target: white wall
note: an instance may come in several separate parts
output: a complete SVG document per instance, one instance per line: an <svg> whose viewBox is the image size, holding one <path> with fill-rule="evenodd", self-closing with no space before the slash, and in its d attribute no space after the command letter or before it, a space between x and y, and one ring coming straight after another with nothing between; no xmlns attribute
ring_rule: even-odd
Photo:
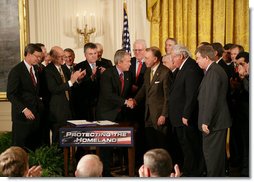
<svg viewBox="0 0 254 182"><path fill-rule="evenodd" d="M77 14L80 16L85 14L95 13L96 17L101 17L103 21L103 34L99 36L92 36L90 41L103 43L104 49L104 53L103 57L113 60L114 52L121 47L122 43L123 11L123 0L46 0L29 0L30 42L39 42L44 43L49 51L52 46L57 45L63 48L72 48L76 54L76 62L84 61L83 48L83 38L76 33L76 18ZM147 40L148 47L150 43L150 25L146 18L146 0L127 0L128 15L131 44L133 44L134 40L141 38Z"/></svg>

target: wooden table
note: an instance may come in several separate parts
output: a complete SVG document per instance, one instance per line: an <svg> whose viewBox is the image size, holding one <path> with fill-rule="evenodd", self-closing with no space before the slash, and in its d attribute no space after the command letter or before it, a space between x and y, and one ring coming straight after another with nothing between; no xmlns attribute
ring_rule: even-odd
<svg viewBox="0 0 254 182"><path fill-rule="evenodd" d="M136 130L135 126L125 122L121 122L123 123L119 123L119 125L103 126L96 126L82 127L84 130L88 128L91 129L91 128L96 130L97 129L105 128L105 129L109 128L113 129L111 128L121 129L132 128L133 132L132 143L134 145L126 147L128 148L128 163L129 175L130 177L134 177L135 175L135 152L134 141ZM63 146L64 150L64 170L65 176L69 176L69 168L71 168L75 173L76 166L74 166L75 147L77 147L78 146L76 145L70 145L68 146ZM65 128L76 130L81 128L79 128L71 126L66 126ZM99 150L101 146L102 145L98 146L92 145L96 147L96 154L99 155ZM113 146L116 147L121 147L123 146L117 145ZM91 147L86 145L85 145L84 147ZM82 145L78 145L79 146L83 147L82 146Z"/></svg>

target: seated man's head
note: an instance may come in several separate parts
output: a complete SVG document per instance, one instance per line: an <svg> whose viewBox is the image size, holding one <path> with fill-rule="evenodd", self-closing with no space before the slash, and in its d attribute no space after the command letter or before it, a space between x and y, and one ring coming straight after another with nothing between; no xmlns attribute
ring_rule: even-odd
<svg viewBox="0 0 254 182"><path fill-rule="evenodd" d="M169 177L171 172L172 172L173 167L172 160L168 152L164 149L158 148L160 149L154 149L147 151L144 155L144 172L145 176L150 177L148 176L155 177Z"/></svg>
<svg viewBox="0 0 254 182"><path fill-rule="evenodd" d="M28 159L28 155L26 151L20 147L12 146L3 152L0 156L0 176L11 177L21 177L26 176L27 173L29 168Z"/></svg>
<svg viewBox="0 0 254 182"><path fill-rule="evenodd" d="M97 155L92 154L88 154L84 156L83 156L78 163L75 173L75 176L78 177L102 177L103 165L100 159Z"/></svg>

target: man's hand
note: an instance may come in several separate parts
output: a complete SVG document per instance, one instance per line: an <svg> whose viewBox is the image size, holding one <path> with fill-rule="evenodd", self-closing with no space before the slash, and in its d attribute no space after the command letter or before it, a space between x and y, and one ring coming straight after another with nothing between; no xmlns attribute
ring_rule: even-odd
<svg viewBox="0 0 254 182"><path fill-rule="evenodd" d="M76 71L72 74L71 75L70 81L72 82L73 85L79 78L79 80L83 78L86 74L86 70L81 71L81 69L80 69Z"/></svg>
<svg viewBox="0 0 254 182"><path fill-rule="evenodd" d="M164 125L166 120L165 116L161 116L158 118L157 125L159 126Z"/></svg>
<svg viewBox="0 0 254 182"><path fill-rule="evenodd" d="M40 177L42 174L42 170L41 166L32 166L28 171L28 172L26 176L27 177Z"/></svg>
<svg viewBox="0 0 254 182"><path fill-rule="evenodd" d="M202 124L202 131L206 134L208 135L210 132L209 127L208 129L208 125L204 124Z"/></svg>
<svg viewBox="0 0 254 182"><path fill-rule="evenodd" d="M182 116L182 121L184 125L188 126L188 119L187 119L183 117Z"/></svg>
<svg viewBox="0 0 254 182"><path fill-rule="evenodd" d="M100 73L102 74L106 69L107 68L101 67L99 67Z"/></svg>
<svg viewBox="0 0 254 182"><path fill-rule="evenodd" d="M29 120L34 120L35 118L34 113L33 115L32 111L27 108L26 108L23 113L24 113L25 117Z"/></svg>
<svg viewBox="0 0 254 182"><path fill-rule="evenodd" d="M174 170L175 172L170 174L170 177L180 177L181 175L180 170L178 165L177 164L174 166Z"/></svg>
<svg viewBox="0 0 254 182"><path fill-rule="evenodd" d="M128 107L132 109L138 104L136 103L135 99L129 98L131 99L128 99L126 104L127 106Z"/></svg>

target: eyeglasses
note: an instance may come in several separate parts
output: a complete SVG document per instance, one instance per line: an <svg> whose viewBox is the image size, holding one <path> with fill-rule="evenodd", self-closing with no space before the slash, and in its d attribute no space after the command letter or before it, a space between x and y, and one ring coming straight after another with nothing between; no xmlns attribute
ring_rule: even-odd
<svg viewBox="0 0 254 182"><path fill-rule="evenodd" d="M41 57L40 55L32 54L34 56L38 59L42 58Z"/></svg>
<svg viewBox="0 0 254 182"><path fill-rule="evenodd" d="M144 50L145 49L133 49L134 52L140 52Z"/></svg>

